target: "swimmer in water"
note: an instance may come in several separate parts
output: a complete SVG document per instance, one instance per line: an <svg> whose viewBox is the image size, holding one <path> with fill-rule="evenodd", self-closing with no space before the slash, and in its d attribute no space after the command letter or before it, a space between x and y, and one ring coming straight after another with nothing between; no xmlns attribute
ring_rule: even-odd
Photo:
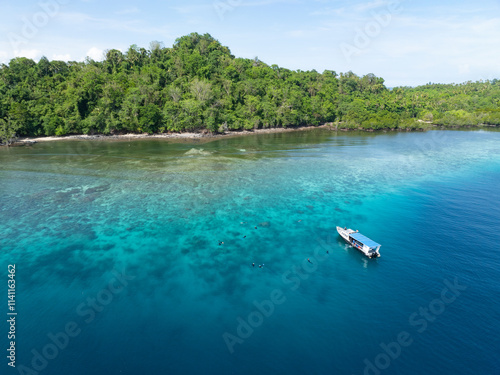
<svg viewBox="0 0 500 375"><path fill-rule="evenodd" d="M309 263L312 263L308 257L307 260Z"/></svg>
<svg viewBox="0 0 500 375"><path fill-rule="evenodd" d="M252 267L256 266L255 265L255 263L252 263Z"/></svg>

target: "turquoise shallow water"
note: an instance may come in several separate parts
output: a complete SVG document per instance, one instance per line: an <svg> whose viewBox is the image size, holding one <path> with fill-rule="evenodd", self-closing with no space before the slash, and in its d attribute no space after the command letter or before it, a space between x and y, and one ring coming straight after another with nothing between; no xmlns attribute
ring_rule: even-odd
<svg viewBox="0 0 500 375"><path fill-rule="evenodd" d="M0 364L11 373L70 374L365 374L499 374L500 262L500 132L433 131L425 133L337 134L320 130L223 139L205 143L140 140L132 142L50 142L22 148L0 149L0 265L5 277L0 292L6 296L7 264L17 263L17 369ZM343 243L334 230L336 225L353 227L382 244L381 259L369 260ZM59 333L72 321L76 332L66 340ZM405 345L393 344L401 334ZM53 343L52 336L60 337L59 348Z"/></svg>

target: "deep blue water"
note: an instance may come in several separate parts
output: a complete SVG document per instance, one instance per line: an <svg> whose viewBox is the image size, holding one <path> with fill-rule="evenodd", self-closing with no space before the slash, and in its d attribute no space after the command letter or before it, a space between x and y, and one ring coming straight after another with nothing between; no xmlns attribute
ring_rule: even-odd
<svg viewBox="0 0 500 375"><path fill-rule="evenodd" d="M346 134L320 130L222 139L206 143L141 140L130 142L50 142L27 147L0 149L0 263L2 311L7 312L7 265L15 263L17 284L16 369L8 367L6 357L0 365L2 374L364 374L500 374L500 132L468 131L436 131L424 133ZM382 244L380 259L370 260L341 241L335 230L336 225L352 227ZM8 324L4 323L0 343L6 353ZM59 337L59 349L49 337ZM59 333L69 328L74 337Z"/></svg>

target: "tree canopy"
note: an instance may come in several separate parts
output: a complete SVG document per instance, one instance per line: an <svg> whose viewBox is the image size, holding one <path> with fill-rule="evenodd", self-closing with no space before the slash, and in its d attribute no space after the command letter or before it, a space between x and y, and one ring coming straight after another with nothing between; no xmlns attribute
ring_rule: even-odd
<svg viewBox="0 0 500 375"><path fill-rule="evenodd" d="M13 58L8 65L0 65L0 133L41 136L73 134L116 134L128 132L159 133L169 131L188 131L204 129L215 132L225 129L247 129L317 125L329 122L341 122L341 127L373 129L390 128L421 128L425 121L445 126L460 126L484 124L500 125L500 80L472 82L458 84L429 84L418 87L399 87L389 90L384 84L384 79L371 74L360 77L352 72L338 74L334 71L295 71L253 59L235 58L228 49L208 34L193 33L177 39L172 48L165 48L161 42L152 41L149 50L133 45L125 52L114 49L106 51L104 60L100 62L88 59L84 62L49 61L45 56L37 62L27 58Z"/></svg>

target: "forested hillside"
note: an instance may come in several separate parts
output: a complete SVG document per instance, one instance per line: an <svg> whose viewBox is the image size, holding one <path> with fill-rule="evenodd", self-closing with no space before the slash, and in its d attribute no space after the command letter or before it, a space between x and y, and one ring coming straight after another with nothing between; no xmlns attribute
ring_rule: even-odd
<svg viewBox="0 0 500 375"><path fill-rule="evenodd" d="M194 33L178 39L172 48L164 48L159 42L152 42L149 50L133 45L124 53L114 49L107 51L104 61L67 62L42 59L38 62L25 58L16 58L0 68L0 131L4 136L15 133L19 135L116 134L128 132L152 133L204 129L214 132L230 129L247 129L321 124L327 122L342 122L341 127L374 129L389 128L415 128L425 126L422 120L445 126L458 126L483 124L500 125L500 81L471 82L455 85L430 84L414 88L401 87L388 90L384 85L384 80L371 74L360 77L351 72L338 74L334 71L294 71L254 59L235 58L229 49L210 36Z"/></svg>

